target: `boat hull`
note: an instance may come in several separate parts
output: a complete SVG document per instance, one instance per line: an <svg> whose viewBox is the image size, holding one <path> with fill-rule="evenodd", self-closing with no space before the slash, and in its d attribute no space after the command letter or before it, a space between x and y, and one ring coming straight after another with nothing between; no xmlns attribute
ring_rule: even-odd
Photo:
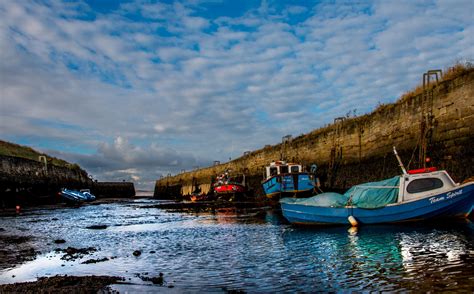
<svg viewBox="0 0 474 294"><path fill-rule="evenodd" d="M235 183L231 183L227 184L224 184L214 187L214 192L216 196L218 199L231 201L241 197L245 194L246 190L245 186Z"/></svg>
<svg viewBox="0 0 474 294"><path fill-rule="evenodd" d="M246 190L244 186L239 184L222 184L224 185L219 185L214 188L214 191L218 194L227 194L240 193L244 193L245 191Z"/></svg>
<svg viewBox="0 0 474 294"><path fill-rule="evenodd" d="M89 192L82 192L74 190L73 190L64 189L59 192L59 194L66 202L71 203L80 203L88 201L93 201L97 198Z"/></svg>
<svg viewBox="0 0 474 294"><path fill-rule="evenodd" d="M196 195L194 194L190 196L190 199L192 202L205 201L211 200L212 197L208 196L210 195L202 194L198 194Z"/></svg>
<svg viewBox="0 0 474 294"><path fill-rule="evenodd" d="M388 205L382 208L372 209L367 209L352 207L333 208L298 204L294 204L289 200L281 199L281 204L283 215L290 223L298 224L317 225L340 224L349 224L348 216L353 216L359 224L391 223L430 220L430 219L456 217L467 217L472 211L474 200L474 183L470 184L464 185L445 193L430 196L422 199L399 204Z"/></svg>
<svg viewBox="0 0 474 294"><path fill-rule="evenodd" d="M277 175L270 178L262 182L262 185L265 195L269 198L298 197L307 197L312 195L315 187L314 182L309 176L308 173L299 173L297 174L289 174Z"/></svg>

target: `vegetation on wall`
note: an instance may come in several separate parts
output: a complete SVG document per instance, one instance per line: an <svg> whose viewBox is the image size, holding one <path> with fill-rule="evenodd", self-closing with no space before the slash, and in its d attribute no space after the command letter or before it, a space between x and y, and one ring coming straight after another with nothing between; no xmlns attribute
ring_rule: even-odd
<svg viewBox="0 0 474 294"><path fill-rule="evenodd" d="M72 164L68 162L61 159L56 158L37 151L30 147L20 145L0 140L0 155L23 158L38 161L40 156L45 156L49 165L50 164L57 166L66 167L73 169L80 170L80 167L76 164Z"/></svg>

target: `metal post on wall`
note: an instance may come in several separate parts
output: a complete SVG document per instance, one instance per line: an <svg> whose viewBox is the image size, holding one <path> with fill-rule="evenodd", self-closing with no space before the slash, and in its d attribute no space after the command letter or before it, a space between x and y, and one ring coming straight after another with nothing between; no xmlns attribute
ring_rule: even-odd
<svg viewBox="0 0 474 294"><path fill-rule="evenodd" d="M38 156L38 161L43 162L44 164L44 170L47 174L48 169L47 171L47 160L46 156Z"/></svg>

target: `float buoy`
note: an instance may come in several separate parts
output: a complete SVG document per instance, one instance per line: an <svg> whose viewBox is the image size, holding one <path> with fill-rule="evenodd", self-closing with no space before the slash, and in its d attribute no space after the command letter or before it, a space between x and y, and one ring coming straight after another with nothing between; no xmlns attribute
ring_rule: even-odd
<svg viewBox="0 0 474 294"><path fill-rule="evenodd" d="M356 217L350 216L348 218L349 223L354 227L357 227L358 225L358 223L356 219L354 218Z"/></svg>

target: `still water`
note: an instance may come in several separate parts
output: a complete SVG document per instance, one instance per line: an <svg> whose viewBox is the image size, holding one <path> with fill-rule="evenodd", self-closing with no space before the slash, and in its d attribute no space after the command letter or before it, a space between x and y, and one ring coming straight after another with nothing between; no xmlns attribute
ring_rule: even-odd
<svg viewBox="0 0 474 294"><path fill-rule="evenodd" d="M20 216L0 218L0 227L5 229L1 234L33 236L32 246L43 252L34 260L0 271L0 284L34 280L39 276L68 275L111 275L125 277L127 282L135 284L124 289L133 291L220 292L239 289L248 292L376 291L413 290L421 291L434 290L474 291L474 224L467 222L443 224L365 226L356 231L349 231L346 226L325 228L300 228L289 225L276 212L235 214L230 211L212 214L174 213L147 207L159 201L153 200L138 200L130 202L92 205L77 208L65 208L29 211ZM65 248L70 247L78 248L95 247L97 251L72 261L61 260L63 253L54 252L55 248ZM139 278L157 276L160 272L164 274L164 286L153 285ZM84 260L109 258L102 262L83 265ZM85 228L92 225L107 225L107 229L95 230ZM65 244L54 244L55 239L65 239ZM141 255L133 256L135 250L141 250ZM117 290L123 290L123 286L117 286Z"/></svg>

